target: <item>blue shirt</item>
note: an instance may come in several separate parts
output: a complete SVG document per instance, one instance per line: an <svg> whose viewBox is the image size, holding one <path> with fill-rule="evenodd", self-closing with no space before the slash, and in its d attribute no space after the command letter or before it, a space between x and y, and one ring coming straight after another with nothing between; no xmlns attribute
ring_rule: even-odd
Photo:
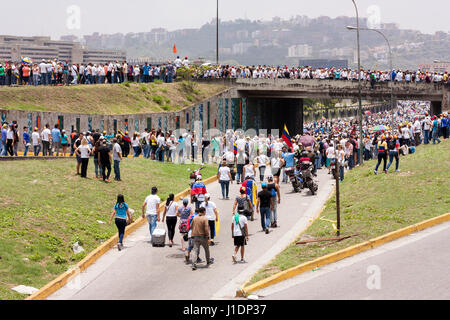
<svg viewBox="0 0 450 320"><path fill-rule="evenodd" d="M294 165L294 153L282 153L281 155L283 159L284 159L286 163L286 167L293 167Z"/></svg>
<svg viewBox="0 0 450 320"><path fill-rule="evenodd" d="M51 133L52 137L52 141L55 142L60 142L61 138L60 140L61 135L60 130L56 128L52 129Z"/></svg>
<svg viewBox="0 0 450 320"><path fill-rule="evenodd" d="M28 132L23 132L23 140L27 143L31 142L30 141L30 136Z"/></svg>
<svg viewBox="0 0 450 320"><path fill-rule="evenodd" d="M117 202L114 208L116 212L116 217L122 219L126 219L127 217L127 211L129 207L128 207L127 203L123 202L125 203L117 204Z"/></svg>
<svg viewBox="0 0 450 320"><path fill-rule="evenodd" d="M441 121L441 127L449 127L449 119L447 118L442 118Z"/></svg>
<svg viewBox="0 0 450 320"><path fill-rule="evenodd" d="M7 131L6 129L2 129L1 132L1 139L2 141L6 141L7 139Z"/></svg>

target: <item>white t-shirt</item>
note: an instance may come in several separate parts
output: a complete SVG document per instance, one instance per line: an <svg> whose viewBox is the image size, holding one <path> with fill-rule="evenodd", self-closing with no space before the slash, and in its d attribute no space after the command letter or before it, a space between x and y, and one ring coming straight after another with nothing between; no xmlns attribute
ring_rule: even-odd
<svg viewBox="0 0 450 320"><path fill-rule="evenodd" d="M219 181L230 181L229 173L231 175L230 168L226 166L221 166L219 170Z"/></svg>
<svg viewBox="0 0 450 320"><path fill-rule="evenodd" d="M85 146L81 145L80 147L79 145L80 155L81 153L81 158L89 158L89 154L91 150L89 147L90 146Z"/></svg>
<svg viewBox="0 0 450 320"><path fill-rule="evenodd" d="M156 205L160 203L161 200L160 200L159 196L155 195L150 195L145 198L146 205L146 215L157 215Z"/></svg>
<svg viewBox="0 0 450 320"><path fill-rule="evenodd" d="M49 136L51 135L51 131L47 128L43 130L42 133L42 140L45 141L49 141Z"/></svg>
<svg viewBox="0 0 450 320"><path fill-rule="evenodd" d="M200 206L206 209L206 216L210 222L215 220L215 215L214 211L216 208L216 206L214 202L209 201L207 205L206 202L202 202Z"/></svg>
<svg viewBox="0 0 450 320"><path fill-rule="evenodd" d="M246 225L248 220L247 219L244 215L240 214L239 217L239 224L237 224L235 219L234 217L232 218L233 222L233 236L242 236L241 227L244 231L245 225Z"/></svg>
<svg viewBox="0 0 450 320"><path fill-rule="evenodd" d="M39 145L39 133L35 131L32 134L32 139L33 145Z"/></svg>
<svg viewBox="0 0 450 320"><path fill-rule="evenodd" d="M169 217L175 217L176 215L176 211L177 203L173 201L172 201L167 208L166 216Z"/></svg>
<svg viewBox="0 0 450 320"><path fill-rule="evenodd" d="M139 140L137 137L136 139L132 139L131 142L132 143L132 147L138 147L139 145Z"/></svg>

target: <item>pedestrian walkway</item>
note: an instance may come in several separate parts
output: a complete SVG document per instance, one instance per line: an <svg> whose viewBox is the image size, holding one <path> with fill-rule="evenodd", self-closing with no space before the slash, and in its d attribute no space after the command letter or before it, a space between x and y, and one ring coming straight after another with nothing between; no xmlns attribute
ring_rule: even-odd
<svg viewBox="0 0 450 320"><path fill-rule="evenodd" d="M148 226L146 224L124 240L125 250L112 249L67 285L52 295L47 299L85 299L89 300L102 299L224 299L233 298L237 289L256 272L289 244L310 223L310 218L318 213L332 190L334 182L325 170L318 170L319 194L313 197L309 191L303 190L301 194L293 194L291 184L281 184L281 203L278 207L278 228L272 229L268 235L261 231L260 218L255 212L255 221L249 221L250 240L246 249L246 263L233 264L231 256L234 248L231 233L232 208L235 196L238 195L239 185L232 184L230 188L230 200L221 200L220 186L218 182L207 185L207 189L211 196L211 201L215 202L219 211L221 230L215 241L215 246L210 247L211 255L216 261L207 269L204 263L199 264L196 271L191 271L191 266L184 263L184 254L181 250L180 235L177 228L174 247L154 248L149 242ZM199 256L205 261L203 248ZM141 208L135 208L139 213Z"/></svg>

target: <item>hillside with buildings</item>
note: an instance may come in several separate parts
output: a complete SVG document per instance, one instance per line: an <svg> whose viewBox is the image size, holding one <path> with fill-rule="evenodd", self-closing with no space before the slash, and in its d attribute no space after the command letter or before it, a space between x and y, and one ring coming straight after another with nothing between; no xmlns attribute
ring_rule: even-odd
<svg viewBox="0 0 450 320"><path fill-rule="evenodd" d="M220 61L224 62L244 64L297 65L299 60L316 59L347 60L350 66L356 66L356 32L347 30L346 26L355 24L355 19L351 17L330 18L325 16L313 19L303 16L297 16L287 20L274 18L270 21L254 21L246 20L224 21L220 23ZM104 35L96 33L84 36L81 41L90 48L126 50L128 58L148 58L152 60L164 60L175 57L171 50L176 42L179 55L187 56L192 60L199 57L215 62L216 25L214 20L198 29L187 29L170 31L163 29L154 29L149 32ZM403 69L416 69L421 65L431 64L434 60L450 61L450 34L446 32L437 32L433 34L424 34L418 31L401 29L395 24L381 24L380 29L390 41L393 51L394 66ZM361 40L362 63L365 68L385 68L389 67L387 44L378 33L362 31ZM367 20L361 18L361 26L367 26Z"/></svg>

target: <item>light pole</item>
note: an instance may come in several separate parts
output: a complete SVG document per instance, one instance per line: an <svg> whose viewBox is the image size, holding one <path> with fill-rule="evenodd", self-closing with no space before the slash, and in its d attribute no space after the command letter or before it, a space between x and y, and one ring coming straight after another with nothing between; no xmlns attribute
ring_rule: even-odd
<svg viewBox="0 0 450 320"><path fill-rule="evenodd" d="M219 0L217 0L217 6L216 23L216 64L218 67L219 63Z"/></svg>
<svg viewBox="0 0 450 320"><path fill-rule="evenodd" d="M363 136L362 125L362 107L361 86L361 69L360 48L360 39L359 18L359 14L357 6L355 0L352 0L353 3L355 8L356 13L357 25L357 39L358 61L358 85L359 115L360 132L359 147L359 153L360 163L362 166L363 162L362 149L363 149L362 134Z"/></svg>
<svg viewBox="0 0 450 320"><path fill-rule="evenodd" d="M390 93L391 95L390 100L392 116L391 121L391 125L393 131L394 129L394 111L393 113L394 108L393 87L393 83L392 85L393 80L392 77L393 67L392 52L390 43L387 37L380 31L376 29L368 28L359 28L359 30L372 31L376 32L382 36L385 40L388 46L389 51L390 77L389 83L390 83L391 88ZM357 30L357 27L351 26L347 26L348 31L349 30Z"/></svg>

